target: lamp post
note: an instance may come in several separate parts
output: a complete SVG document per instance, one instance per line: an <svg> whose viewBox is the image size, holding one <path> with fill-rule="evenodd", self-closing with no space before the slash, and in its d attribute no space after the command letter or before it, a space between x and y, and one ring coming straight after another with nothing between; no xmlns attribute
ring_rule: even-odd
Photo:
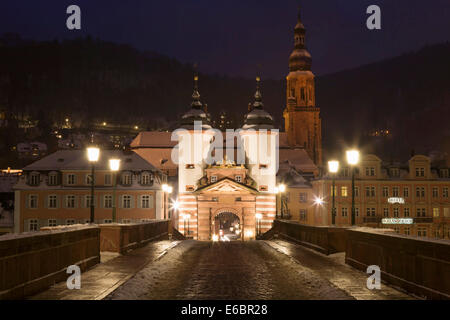
<svg viewBox="0 0 450 320"><path fill-rule="evenodd" d="M333 161L328 161L328 165L329 171L332 175L332 209L331 213L332 217L332 225L335 225L336 212L335 201L335 192L336 194L335 180L336 174L339 168L339 162L337 161L331 160Z"/></svg>
<svg viewBox="0 0 450 320"><path fill-rule="evenodd" d="M94 177L95 169L95 164L98 160L100 151L99 148L94 147L91 147L87 148L87 153L89 162L91 162L91 192L90 213L90 223L93 224L95 220L94 207L94 191L95 175Z"/></svg>
<svg viewBox="0 0 450 320"><path fill-rule="evenodd" d="M281 218L282 220L285 212L285 200L284 193L286 189L286 186L284 184L280 184L278 187L278 189L280 193L280 197L281 213Z"/></svg>
<svg viewBox="0 0 450 320"><path fill-rule="evenodd" d="M348 164L351 166L352 170L352 196L351 221L351 225L355 225L355 219L356 221L355 214L355 166L358 164L359 160L359 151L357 150L350 150L346 152L347 160Z"/></svg>
<svg viewBox="0 0 450 320"><path fill-rule="evenodd" d="M256 231L258 237L261 233L261 223L262 215L261 213L257 213L256 215L255 213L256 223Z"/></svg>
<svg viewBox="0 0 450 320"><path fill-rule="evenodd" d="M167 198L167 194L170 194L173 190L173 188L167 184L164 184L163 183L162 188L164 195L164 219L167 219L167 204L168 200Z"/></svg>
<svg viewBox="0 0 450 320"><path fill-rule="evenodd" d="M115 224L116 220L116 195L117 177L117 173L120 168L120 159L110 159L109 162L110 169L112 172L113 193L112 202L112 220Z"/></svg>

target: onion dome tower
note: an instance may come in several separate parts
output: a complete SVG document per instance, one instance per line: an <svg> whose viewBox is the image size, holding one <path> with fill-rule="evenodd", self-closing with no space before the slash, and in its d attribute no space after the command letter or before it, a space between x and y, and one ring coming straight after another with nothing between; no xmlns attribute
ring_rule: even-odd
<svg viewBox="0 0 450 320"><path fill-rule="evenodd" d="M209 113L207 111L206 104L204 108L200 100L200 94L198 90L198 76L199 75L195 74L194 79L194 88L192 96L193 101L192 102L189 110L182 116L181 121L181 128L192 130L194 129L194 121L202 121L201 128L206 130L211 128L211 122Z"/></svg>
<svg viewBox="0 0 450 320"><path fill-rule="evenodd" d="M256 91L254 96L254 100L253 104L249 104L249 112L245 115L243 129L273 129L273 119L271 115L263 109L262 95L260 89L260 77L256 77Z"/></svg>
<svg viewBox="0 0 450 320"><path fill-rule="evenodd" d="M297 19L297 23L294 29L294 48L289 58L289 73L286 78L286 82L287 93L286 98L287 104L283 114L288 141L289 146L295 148L302 148L306 150L309 156L314 163L319 166L322 164L322 148L320 108L316 106L315 97L315 77L311 70L312 61L310 53L306 49L305 42L306 30L301 20L299 11Z"/></svg>

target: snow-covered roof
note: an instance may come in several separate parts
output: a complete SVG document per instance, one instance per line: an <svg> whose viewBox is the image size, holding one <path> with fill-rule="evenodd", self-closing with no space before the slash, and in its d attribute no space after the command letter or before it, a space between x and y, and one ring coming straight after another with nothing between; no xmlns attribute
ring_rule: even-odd
<svg viewBox="0 0 450 320"><path fill-rule="evenodd" d="M171 148L175 146L179 141L171 141L172 132L144 131L146 132L140 132L135 139L131 142L130 146L133 148L143 148L147 147L166 148Z"/></svg>
<svg viewBox="0 0 450 320"><path fill-rule="evenodd" d="M29 171L36 170L87 170L91 168L91 164L88 160L86 150L60 150L41 159L25 167L23 170ZM120 159L121 163L120 170L143 170L156 171L157 169L151 164L143 158L134 152L125 152L118 150L101 150L99 159L95 165L96 170L109 170L109 159Z"/></svg>

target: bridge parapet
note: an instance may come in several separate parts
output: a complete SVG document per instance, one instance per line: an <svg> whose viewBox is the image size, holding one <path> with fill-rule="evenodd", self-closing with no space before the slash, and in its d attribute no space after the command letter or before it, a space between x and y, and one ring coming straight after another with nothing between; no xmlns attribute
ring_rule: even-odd
<svg viewBox="0 0 450 320"><path fill-rule="evenodd" d="M317 251L327 255L338 252L344 252L346 247L346 228L341 227L323 226L312 226L301 224L297 222L284 220L275 220L272 229L268 231L268 234L276 235L281 238L292 241Z"/></svg>
<svg viewBox="0 0 450 320"><path fill-rule="evenodd" d="M141 247L151 241L157 240L168 239L169 220L156 220L147 222L128 224L103 224L99 225L101 230L100 237L100 250L121 253L126 253L136 248Z"/></svg>
<svg viewBox="0 0 450 320"><path fill-rule="evenodd" d="M0 237L0 300L7 299L20 299L41 291L60 281L67 280L67 267L71 265L78 265L82 272L100 262L100 249L99 245L100 233L99 226L78 225L80 226L49 227L43 228L38 232L29 232L18 234L9 234Z"/></svg>
<svg viewBox="0 0 450 320"><path fill-rule="evenodd" d="M450 240L438 240L399 235L395 233L380 232L379 229L356 228L347 230L347 236L346 263L365 272L370 264L380 266L382 280L404 289L409 292L431 299L450 299Z"/></svg>

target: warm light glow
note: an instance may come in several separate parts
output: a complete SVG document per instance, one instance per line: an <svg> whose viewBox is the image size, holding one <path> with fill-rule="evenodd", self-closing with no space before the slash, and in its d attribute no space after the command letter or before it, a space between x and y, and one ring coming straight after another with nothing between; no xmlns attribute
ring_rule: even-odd
<svg viewBox="0 0 450 320"><path fill-rule="evenodd" d="M262 218L262 214L258 213L256 214L255 215L255 216L257 220L261 220Z"/></svg>
<svg viewBox="0 0 450 320"><path fill-rule="evenodd" d="M192 217L191 216L190 214L186 214L184 215L186 220L188 220Z"/></svg>
<svg viewBox="0 0 450 320"><path fill-rule="evenodd" d="M168 186L167 189L167 193L170 193L168 194L172 193L173 189L173 187L172 186Z"/></svg>
<svg viewBox="0 0 450 320"><path fill-rule="evenodd" d="M283 193L284 191L285 193L286 188L287 187L283 184L280 184L278 187L279 192Z"/></svg>
<svg viewBox="0 0 450 320"><path fill-rule="evenodd" d="M219 240L219 236L217 234L213 234L212 239L213 242L217 242Z"/></svg>
<svg viewBox="0 0 450 320"><path fill-rule="evenodd" d="M253 231L251 230L247 230L245 231L245 235L248 239L249 238L253 237Z"/></svg>
<svg viewBox="0 0 450 320"><path fill-rule="evenodd" d="M274 187L274 193L278 194L279 192L279 188L278 187Z"/></svg>
<svg viewBox="0 0 450 320"><path fill-rule="evenodd" d="M320 197L315 197L314 202L316 205L322 205L324 202L322 198Z"/></svg>
<svg viewBox="0 0 450 320"><path fill-rule="evenodd" d="M329 172L334 173L336 173L338 171L339 167L339 162L337 161L328 161L328 166Z"/></svg>
<svg viewBox="0 0 450 320"><path fill-rule="evenodd" d="M89 147L91 148L87 148L88 158L90 162L94 162L98 161L99 157L99 155L100 149L95 147Z"/></svg>
<svg viewBox="0 0 450 320"><path fill-rule="evenodd" d="M172 202L172 209L174 210L178 210L179 208L179 204L178 200L176 200Z"/></svg>
<svg viewBox="0 0 450 320"><path fill-rule="evenodd" d="M169 187L167 184L163 184L162 186L162 190L165 192L167 192Z"/></svg>
<svg viewBox="0 0 450 320"><path fill-rule="evenodd" d="M105 126L108 124L105 122L102 123L104 127Z"/></svg>
<svg viewBox="0 0 450 320"><path fill-rule="evenodd" d="M138 130L136 129L140 128L138 126L134 126L134 129Z"/></svg>
<svg viewBox="0 0 450 320"><path fill-rule="evenodd" d="M354 165L358 164L359 160L359 151L357 150L350 150L346 152L347 160L347 161L350 165Z"/></svg>
<svg viewBox="0 0 450 320"><path fill-rule="evenodd" d="M113 171L118 171L120 167L120 159L110 159L109 162L110 170Z"/></svg>

